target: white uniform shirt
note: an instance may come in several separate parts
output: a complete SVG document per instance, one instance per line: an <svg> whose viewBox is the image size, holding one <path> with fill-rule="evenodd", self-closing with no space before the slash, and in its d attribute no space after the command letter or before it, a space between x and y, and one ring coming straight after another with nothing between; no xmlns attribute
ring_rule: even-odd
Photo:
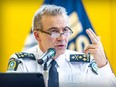
<svg viewBox="0 0 116 87"><path fill-rule="evenodd" d="M67 51L62 55L57 58L56 57L57 66L57 70L59 74L59 86L62 87L86 87L84 86L89 87L116 87L116 82L114 74L113 74L111 69L109 63L105 66L101 68L98 68L98 75L92 71L91 67L89 67L90 63L84 62L70 62L70 54L79 54L78 52L69 50L65 50ZM24 60L26 59L20 58L18 59L16 54L14 54L10 57L13 58L14 58L21 61L22 62L18 64L16 71L15 70L13 71L9 70L6 72L39 72L43 74L45 76L44 74L43 65L39 65L37 62L37 59L44 53L37 47L39 46L36 46L26 51L28 53L33 53L35 56L36 60L28 59ZM48 66L48 72L50 67L50 65L49 64L51 60L50 61L49 60L47 64Z"/></svg>

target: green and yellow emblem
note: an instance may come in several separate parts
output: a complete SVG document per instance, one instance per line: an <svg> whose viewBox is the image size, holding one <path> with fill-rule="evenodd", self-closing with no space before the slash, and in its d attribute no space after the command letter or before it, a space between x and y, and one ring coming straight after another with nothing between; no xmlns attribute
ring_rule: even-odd
<svg viewBox="0 0 116 87"><path fill-rule="evenodd" d="M16 58L11 58L9 61L8 66L8 70L12 71L16 71L18 64L22 62L21 61L14 59Z"/></svg>

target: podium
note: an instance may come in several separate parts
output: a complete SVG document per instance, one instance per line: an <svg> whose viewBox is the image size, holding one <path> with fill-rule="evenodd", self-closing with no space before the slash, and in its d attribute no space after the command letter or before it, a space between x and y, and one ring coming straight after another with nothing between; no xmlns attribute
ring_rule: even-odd
<svg viewBox="0 0 116 87"><path fill-rule="evenodd" d="M45 87L43 75L40 73L0 73L0 87Z"/></svg>

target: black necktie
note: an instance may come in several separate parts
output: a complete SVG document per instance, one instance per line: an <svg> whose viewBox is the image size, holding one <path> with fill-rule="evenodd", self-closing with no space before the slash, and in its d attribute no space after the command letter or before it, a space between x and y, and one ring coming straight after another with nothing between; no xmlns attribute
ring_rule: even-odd
<svg viewBox="0 0 116 87"><path fill-rule="evenodd" d="M57 70L55 66L57 64L55 60L52 60L50 64L51 64L51 66L49 70L49 74L48 87L59 87L59 81L58 74Z"/></svg>

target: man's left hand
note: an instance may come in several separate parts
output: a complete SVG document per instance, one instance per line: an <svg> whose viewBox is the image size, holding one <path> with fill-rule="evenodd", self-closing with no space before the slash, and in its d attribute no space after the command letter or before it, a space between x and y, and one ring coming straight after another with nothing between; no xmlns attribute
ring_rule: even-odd
<svg viewBox="0 0 116 87"><path fill-rule="evenodd" d="M90 44L86 47L84 51L86 55L87 54L89 53L93 54L95 60L98 67L100 68L106 65L107 64L107 60L105 55L103 47L99 37L97 36L96 35L91 29L87 29L86 32L88 35L92 43L93 44Z"/></svg>

